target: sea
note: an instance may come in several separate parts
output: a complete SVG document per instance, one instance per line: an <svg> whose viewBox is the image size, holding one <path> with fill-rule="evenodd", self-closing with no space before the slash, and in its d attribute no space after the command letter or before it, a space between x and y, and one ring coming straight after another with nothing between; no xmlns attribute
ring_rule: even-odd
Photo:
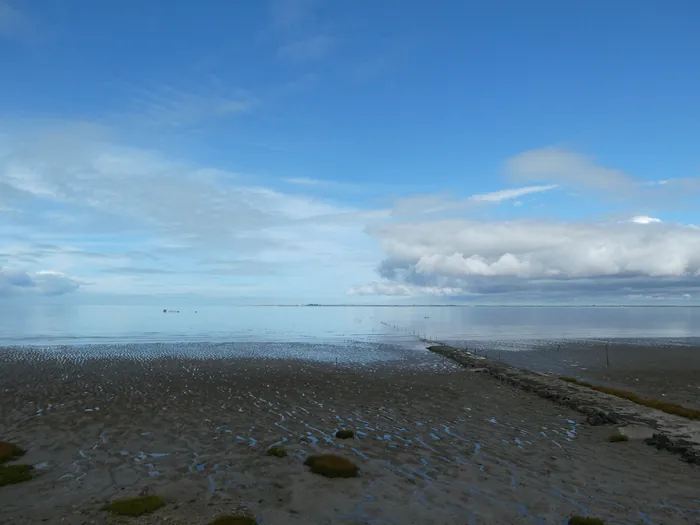
<svg viewBox="0 0 700 525"><path fill-rule="evenodd" d="M152 306L23 304L0 307L0 346L33 346L171 343L297 343L320 344L370 343L425 347L425 340L506 350L526 350L543 342L590 339L637 339L666 344L680 344L700 338L700 307L516 307L494 306L469 307L425 306L252 306L184 308L163 310Z"/></svg>

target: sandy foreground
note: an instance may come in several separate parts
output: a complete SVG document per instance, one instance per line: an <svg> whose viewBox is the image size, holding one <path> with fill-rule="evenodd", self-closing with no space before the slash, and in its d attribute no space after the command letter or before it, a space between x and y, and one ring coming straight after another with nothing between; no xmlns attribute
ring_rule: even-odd
<svg viewBox="0 0 700 525"><path fill-rule="evenodd" d="M339 365L280 359L104 358L83 360L51 358L0 350L0 439L15 442L29 450L21 462L36 465L39 476L23 484L0 487L0 524L56 523L73 524L144 523L205 524L218 515L242 509L256 516L260 524L564 524L571 514L598 516L617 524L700 524L700 468L638 441L607 443L613 427L584 427L582 415L495 380L438 359L406 364ZM167 499L167 506L146 518L115 518L100 509L106 501L138 495L146 486ZM329 479L310 473L302 463L307 454L330 451L351 458L360 468L359 478ZM267 457L266 448L282 441L291 455L285 458ZM358 437L347 442L333 437L340 428L354 429Z"/></svg>

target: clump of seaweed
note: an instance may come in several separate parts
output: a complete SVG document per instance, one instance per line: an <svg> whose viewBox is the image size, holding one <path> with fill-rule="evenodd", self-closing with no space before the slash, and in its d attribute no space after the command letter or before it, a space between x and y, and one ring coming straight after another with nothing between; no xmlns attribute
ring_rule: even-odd
<svg viewBox="0 0 700 525"><path fill-rule="evenodd" d="M340 430L336 432L335 437L339 439L350 439L354 438L355 434L354 431L350 430Z"/></svg>
<svg viewBox="0 0 700 525"><path fill-rule="evenodd" d="M694 420L700 420L700 410L693 409L677 404L659 400L645 398L635 393L615 388L603 386L598 386L569 377L560 377L560 380L564 381L628 400L640 405L659 410L663 412L683 417Z"/></svg>
<svg viewBox="0 0 700 525"><path fill-rule="evenodd" d="M584 517L575 515L577 516L571 516L568 522L568 525L604 525L604 520L599 518Z"/></svg>
<svg viewBox="0 0 700 525"><path fill-rule="evenodd" d="M165 505L165 501L161 496L155 495L139 497L128 499L122 499L113 501L106 505L106 509L114 514L135 517L154 512Z"/></svg>
<svg viewBox="0 0 700 525"><path fill-rule="evenodd" d="M12 443L0 441L0 463L2 463L13 460L25 454L25 450L18 446Z"/></svg>
<svg viewBox="0 0 700 525"><path fill-rule="evenodd" d="M349 460L340 456L327 454L329 455L313 455L308 457L304 464L311 467L311 472L317 474L330 478L343 478L358 477L359 468Z"/></svg>
<svg viewBox="0 0 700 525"><path fill-rule="evenodd" d="M33 472L34 468L30 465L18 464L10 465L0 466L0 486L2 486L24 482L31 480L34 474Z"/></svg>
<svg viewBox="0 0 700 525"><path fill-rule="evenodd" d="M618 442L624 442L629 441L629 437L627 435L620 433L616 433L614 434L613 434L608 437L608 441L613 443Z"/></svg>
<svg viewBox="0 0 700 525"><path fill-rule="evenodd" d="M277 445L270 447L267 451L267 455L270 456L282 458L287 456L287 452L283 445Z"/></svg>
<svg viewBox="0 0 700 525"><path fill-rule="evenodd" d="M243 515L228 515L224 516L220 516L208 524L210 525L257 525L256 519L252 517Z"/></svg>

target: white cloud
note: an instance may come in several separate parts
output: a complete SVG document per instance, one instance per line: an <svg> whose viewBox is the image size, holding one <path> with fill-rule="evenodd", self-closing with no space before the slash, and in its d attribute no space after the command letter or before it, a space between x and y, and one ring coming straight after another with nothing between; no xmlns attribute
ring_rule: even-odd
<svg viewBox="0 0 700 525"><path fill-rule="evenodd" d="M662 222L660 219L647 216L636 216L631 219L631 223L632 222L639 224L645 224L658 223Z"/></svg>
<svg viewBox="0 0 700 525"><path fill-rule="evenodd" d="M531 186L520 188L502 190L483 194L479 194L471 196L470 199L475 201L496 202L517 198L525 195L553 190L559 187L555 184L553 185L547 185Z"/></svg>
<svg viewBox="0 0 700 525"><path fill-rule="evenodd" d="M312 293L326 296L340 285L340 295L352 282L353 274L370 278L377 256L374 244L364 231L365 226L385 219L389 212L368 211L302 195L294 195L249 183L247 177L227 171L207 169L171 161L158 153L114 144L91 127L69 126L38 134L24 134L0 139L0 189L5 207L22 209L22 214L4 214L0 226L0 237L19 241L0 246L0 261L31 274L46 289L59 280L56 275L37 273L47 269L91 281L90 293L171 293L175 290L222 296L253 290L265 291L268 297L310 293L309 283L316 283ZM211 261L228 260L228 268ZM271 278L261 280L260 271Z"/></svg>
<svg viewBox="0 0 700 525"><path fill-rule="evenodd" d="M398 201L395 210L365 210L309 196L289 193L251 183L245 175L176 162L157 152L115 144L99 127L75 125L63 126L37 134L17 133L0 137L0 237L7 241L0 247L4 291L29 290L34 294L63 294L89 283L84 292L107 294L197 294L220 297L292 297L296 301L308 293L310 302L346 290L355 295L385 295L409 297L520 293L556 293L570 289L582 294L614 289L623 294L690 293L700 289L700 228L657 221L646 214L609 223L493 222L458 220L396 223L396 211L404 205L407 214L481 208L556 188L556 184L538 185L474 195L457 202L445 196L420 196ZM288 184L312 188L323 182L312 179L287 179ZM377 280L376 265L384 253ZM655 209L639 207L639 211L655 213Z"/></svg>
<svg viewBox="0 0 700 525"><path fill-rule="evenodd" d="M485 222L454 220L417 223L385 224L374 227L369 231L379 240L386 258L380 266L380 275L395 285L461 289L461 294L478 293L497 293L527 289L541 292L554 291L568 287L591 292L612 291L625 286L655 288L687 286L700 288L700 228L668 223L557 223L537 221Z"/></svg>
<svg viewBox="0 0 700 525"><path fill-rule="evenodd" d="M300 185L305 186L314 186L323 185L325 182L318 179L307 178L305 177L294 177L290 178L284 178L283 181L292 184Z"/></svg>
<svg viewBox="0 0 700 525"><path fill-rule="evenodd" d="M347 294L351 296L370 296L379 295L401 297L440 296L458 295L463 292L460 288L456 288L429 286L419 286L387 281L376 281L363 285L353 286L349 288Z"/></svg>
<svg viewBox="0 0 700 525"><path fill-rule="evenodd" d="M55 295L62 295L76 291L81 285L81 281L60 272L50 271L42 271L31 273L8 267L0 266L0 296L26 294Z"/></svg>
<svg viewBox="0 0 700 525"><path fill-rule="evenodd" d="M392 214L396 217L402 217L453 212L458 210L467 211L477 205L488 204L496 204L521 197L526 195L550 191L556 189L558 185L538 185L502 190L474 195L462 200L452 200L448 195L420 195L396 199Z"/></svg>
<svg viewBox="0 0 700 525"><path fill-rule="evenodd" d="M564 149L552 147L548 147L520 153L508 160L506 164L506 172L513 180L533 182L552 182L609 191L632 191L637 185L636 181L631 177L620 170L597 165L592 159L578 153Z"/></svg>

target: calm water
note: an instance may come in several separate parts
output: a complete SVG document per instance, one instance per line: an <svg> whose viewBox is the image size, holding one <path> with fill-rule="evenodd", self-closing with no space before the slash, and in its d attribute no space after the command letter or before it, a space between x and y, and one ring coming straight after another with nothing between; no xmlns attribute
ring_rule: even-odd
<svg viewBox="0 0 700 525"><path fill-rule="evenodd" d="M346 344L350 342L395 343L411 347L421 347L419 337L456 343L466 342L512 349L525 349L534 342L569 339L614 338L654 338L669 340L700 337L700 308L555 308L472 307L214 307L168 313L153 307L117 306L70 306L34 305L0 308L0 346L19 345L45 346L49 345L208 342L293 342Z"/></svg>

